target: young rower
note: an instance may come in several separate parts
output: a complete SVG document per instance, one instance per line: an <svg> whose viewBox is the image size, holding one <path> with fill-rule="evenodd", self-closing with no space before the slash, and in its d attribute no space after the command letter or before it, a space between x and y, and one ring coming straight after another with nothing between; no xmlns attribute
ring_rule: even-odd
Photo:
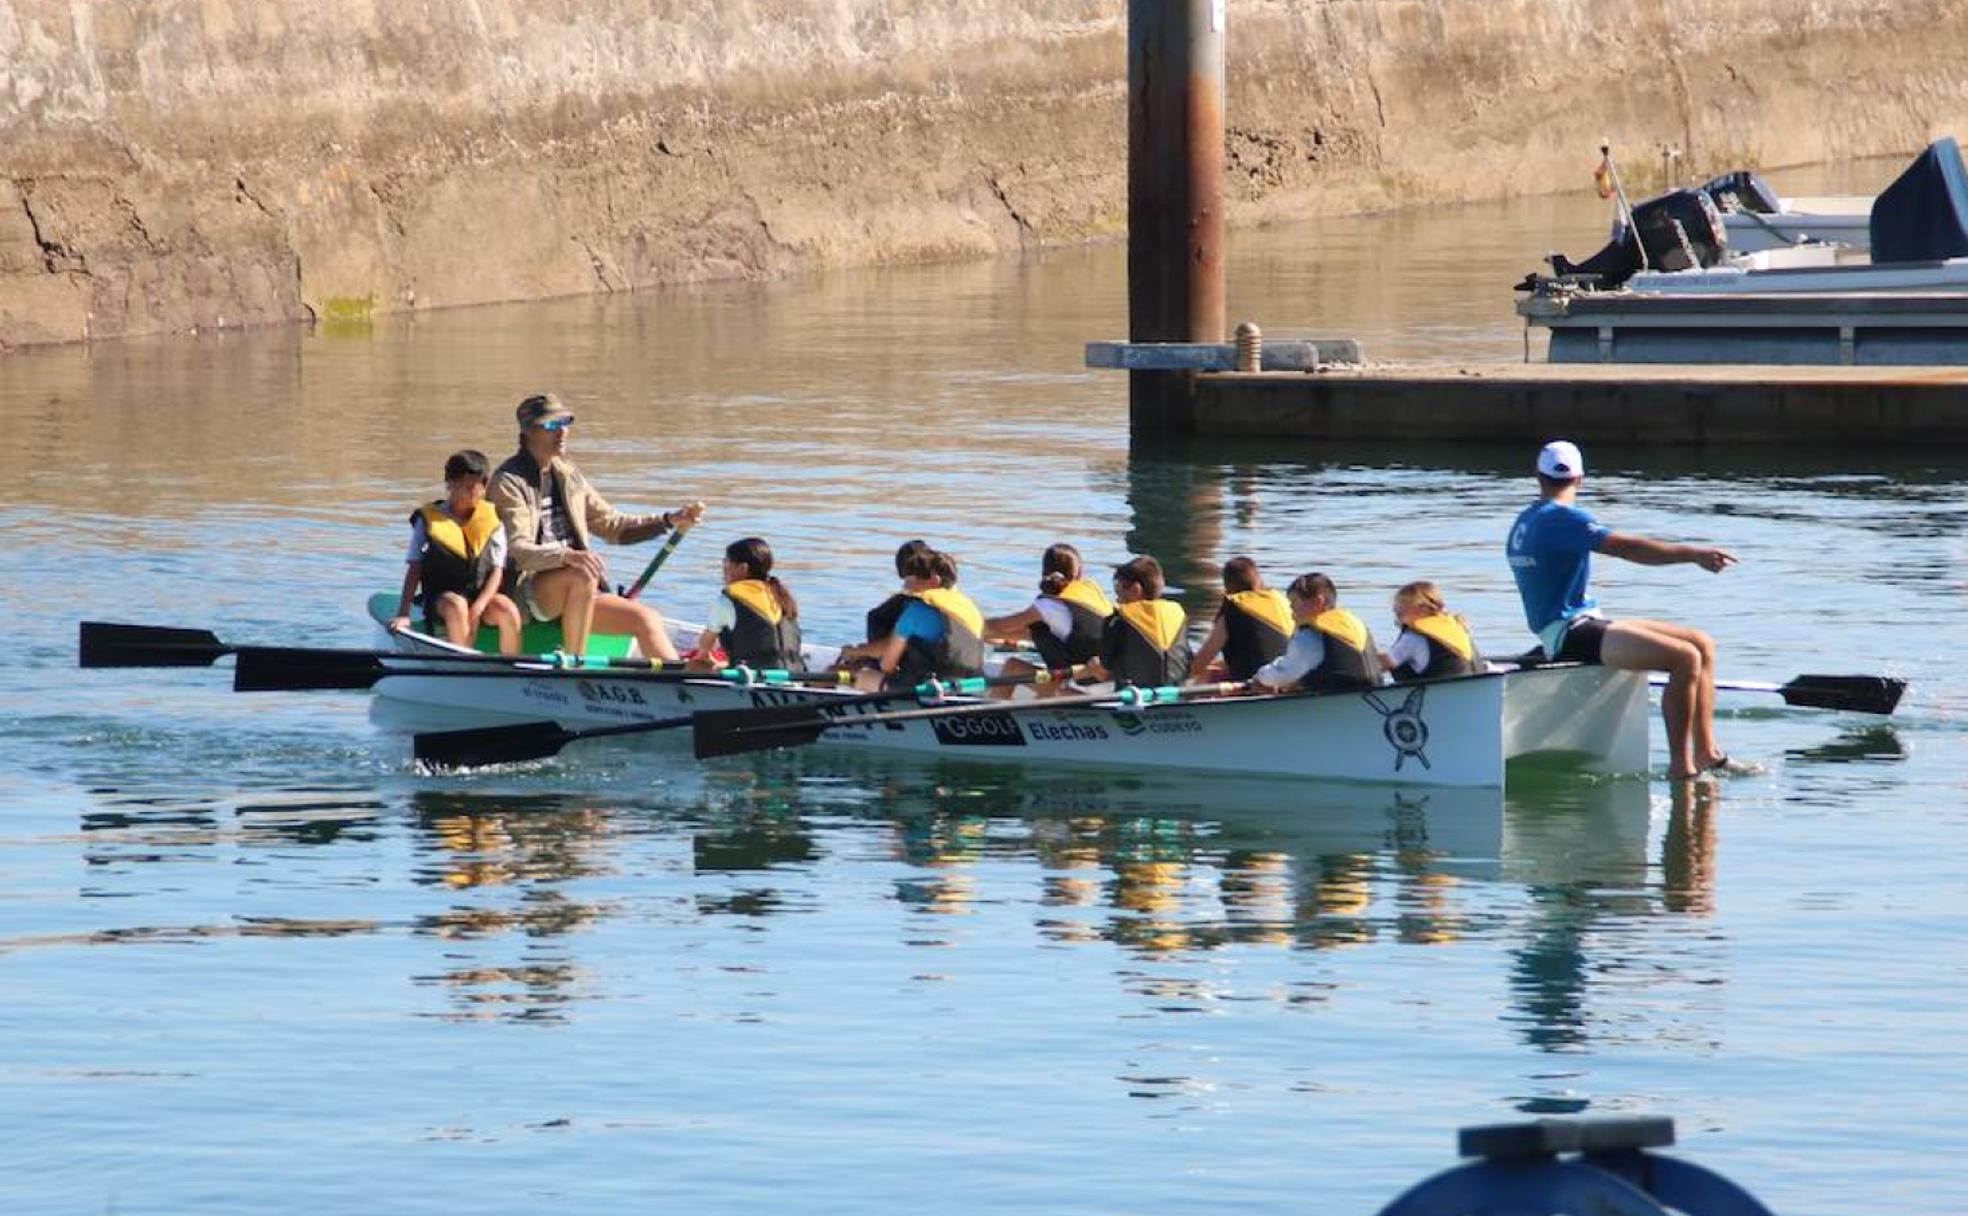
<svg viewBox="0 0 1968 1216"><path fill-rule="evenodd" d="M1507 553L1529 624L1550 660L1603 665L1624 670L1666 672L1669 681L1662 697L1662 714L1668 736L1671 780L1690 780L1709 770L1727 770L1731 762L1716 741L1713 721L1716 645L1702 630L1655 620L1607 620L1588 592L1591 556L1595 551L1644 565L1694 564L1716 574L1737 563L1735 556L1719 548L1668 543L1608 529L1575 503L1585 473L1582 452L1570 441L1556 440L1543 446L1536 461L1540 500L1520 513L1508 534Z"/></svg>
<svg viewBox="0 0 1968 1216"><path fill-rule="evenodd" d="M1463 616L1449 612L1437 585L1428 581L1415 581L1402 586L1393 596L1392 609L1401 633L1380 660L1396 682L1466 675L1483 671L1485 667Z"/></svg>
<svg viewBox="0 0 1968 1216"><path fill-rule="evenodd" d="M905 587L868 610L868 641L877 643L895 631L895 618L902 615L902 610L909 606L909 590ZM910 559L919 553L932 553L927 540L905 540L895 552L895 577L907 582L909 576L905 573Z"/></svg>
<svg viewBox="0 0 1968 1216"><path fill-rule="evenodd" d="M803 668L797 603L791 591L772 573L774 562L772 550L764 538L748 537L727 545L722 566L724 585L696 647L699 658L709 660L716 651L723 652L725 664L747 666L757 670L773 669L798 670Z"/></svg>
<svg viewBox="0 0 1968 1216"><path fill-rule="evenodd" d="M957 569L954 557L932 550L913 554L902 567L905 603L897 615L892 631L883 639L842 648L839 661L845 666L872 659L876 667L857 676L857 684L867 690L912 688L932 677L950 679L976 676L984 674L984 617L969 598L955 589Z"/></svg>
<svg viewBox="0 0 1968 1216"><path fill-rule="evenodd" d="M1192 651L1186 636L1187 619L1182 607L1162 597L1166 584L1161 566L1153 557L1137 557L1115 568L1113 583L1118 606L1108 625L1099 656L1090 675L1094 680L1110 679L1118 685L1149 687L1181 684L1188 676Z"/></svg>
<svg viewBox="0 0 1968 1216"><path fill-rule="evenodd" d="M1367 626L1354 614L1338 607L1338 593L1330 577L1316 572L1299 576L1290 584L1287 594L1298 626L1284 654L1258 670L1253 678L1256 684L1269 689L1300 689L1310 691L1368 690L1382 683L1382 671L1377 650Z"/></svg>
<svg viewBox="0 0 1968 1216"><path fill-rule="evenodd" d="M1296 628L1287 595L1267 586L1255 561L1247 556L1235 556L1222 566L1223 597L1213 628L1192 662L1191 677L1198 680L1209 678L1210 663L1222 656L1224 679L1250 681L1258 669L1284 653Z"/></svg>
<svg viewBox="0 0 1968 1216"><path fill-rule="evenodd" d="M443 470L447 496L422 506L410 516L411 534L401 595L395 616L387 626L392 633L410 629L412 602L421 604L427 617L426 630L459 645L473 647L481 624L490 624L497 630L500 654L519 653L522 624L517 605L501 591L507 554L505 535L496 509L485 500L491 472L487 457L477 450L462 450L449 457Z"/></svg>
<svg viewBox="0 0 1968 1216"><path fill-rule="evenodd" d="M1016 643L1031 640L1046 668L1059 671L1097 658L1114 608L1098 584L1084 577L1083 561L1077 549L1069 544L1057 543L1044 550L1037 598L1028 607L1016 613L985 621L986 639ZM1005 663L1005 675L1024 675L1036 670L1035 665L1013 658Z"/></svg>

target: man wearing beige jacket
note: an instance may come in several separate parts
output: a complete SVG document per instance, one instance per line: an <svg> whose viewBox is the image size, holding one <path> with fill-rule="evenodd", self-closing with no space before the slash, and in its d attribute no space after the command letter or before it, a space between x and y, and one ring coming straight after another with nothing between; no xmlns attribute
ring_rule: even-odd
<svg viewBox="0 0 1968 1216"><path fill-rule="evenodd" d="M561 622L564 651L584 654L591 631L633 634L645 658L672 662L678 657L658 611L635 600L607 592L607 563L590 546L594 535L616 544L635 544L675 529L685 532L701 518L704 504L695 502L677 510L650 515L626 514L612 507L565 456L568 434L575 416L551 392L530 396L518 405L519 450L497 469L488 495L505 528L511 565L518 571L512 594L532 619Z"/></svg>

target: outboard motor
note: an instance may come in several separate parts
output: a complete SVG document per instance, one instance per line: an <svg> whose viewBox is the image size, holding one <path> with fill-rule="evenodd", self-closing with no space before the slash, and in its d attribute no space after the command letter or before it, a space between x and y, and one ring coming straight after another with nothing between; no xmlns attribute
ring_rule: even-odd
<svg viewBox="0 0 1968 1216"><path fill-rule="evenodd" d="M1593 285L1601 289L1617 288L1642 268L1670 271L1717 265L1726 253L1726 236L1719 210L1703 190L1678 189L1634 205L1632 228L1621 225L1606 246L1582 263L1574 263L1559 253L1548 257L1556 278L1587 277L1597 280ZM1535 275L1519 285L1518 290L1535 290Z"/></svg>
<svg viewBox="0 0 1968 1216"><path fill-rule="evenodd" d="M1652 269L1670 271L1709 267L1720 263L1726 251L1726 235L1719 211L1705 191L1681 188L1634 206L1634 223Z"/></svg>
<svg viewBox="0 0 1968 1216"><path fill-rule="evenodd" d="M1723 212L1736 211L1760 214L1775 214L1781 210L1781 199L1767 181L1754 171L1740 170L1715 177L1700 188Z"/></svg>

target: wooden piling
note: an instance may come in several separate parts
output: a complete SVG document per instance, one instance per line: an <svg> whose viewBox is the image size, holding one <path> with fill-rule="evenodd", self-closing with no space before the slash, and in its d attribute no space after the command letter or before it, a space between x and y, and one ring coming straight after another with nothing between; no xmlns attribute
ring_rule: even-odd
<svg viewBox="0 0 1968 1216"><path fill-rule="evenodd" d="M1130 0L1128 11L1129 172L1128 268L1131 341L1222 342L1226 323L1223 256L1224 92L1225 0ZM1196 376L1192 371L1130 371L1130 424L1137 430L1157 431L1191 410Z"/></svg>

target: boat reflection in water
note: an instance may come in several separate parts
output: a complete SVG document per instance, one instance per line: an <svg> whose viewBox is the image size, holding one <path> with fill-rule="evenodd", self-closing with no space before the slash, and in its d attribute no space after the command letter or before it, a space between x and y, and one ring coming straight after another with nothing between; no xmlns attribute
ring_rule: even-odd
<svg viewBox="0 0 1968 1216"><path fill-rule="evenodd" d="M82 826L93 837L91 881L102 895L128 895L182 880L183 863L256 848L280 850L295 889L255 888L262 903L306 903L322 885L363 887L361 920L268 917L195 927L125 929L103 941L265 933L392 934L433 943L407 963L415 986L443 994L443 1019L561 1021L616 986L588 955L628 936L684 957L721 928L767 933L782 915L862 916L869 877L906 916L894 929L865 926L902 949L977 941L967 925L1030 924L1040 948L1115 950L1138 962L1198 960L1223 950L1332 951L1504 943L1511 956L1507 1020L1527 1044L1556 1052L1617 1031L1618 1017L1592 1011L1630 970L1670 980L1687 961L1650 926L1664 916L1708 914L1714 880L1716 815L1710 794L1670 806L1658 861L1649 857L1651 798L1644 780L1556 778L1515 791L1434 789L1425 792L1284 780L1083 775L820 753L771 755L748 767L669 764L647 750L598 748L576 764L439 782L418 778L345 800L314 791L136 807L107 790ZM1098 967L1157 1002L1211 982L1205 974ZM1279 1000L1322 1003L1329 983L1284 982ZM604 795L541 790L541 777L621 791ZM393 841L409 831L408 863Z"/></svg>

